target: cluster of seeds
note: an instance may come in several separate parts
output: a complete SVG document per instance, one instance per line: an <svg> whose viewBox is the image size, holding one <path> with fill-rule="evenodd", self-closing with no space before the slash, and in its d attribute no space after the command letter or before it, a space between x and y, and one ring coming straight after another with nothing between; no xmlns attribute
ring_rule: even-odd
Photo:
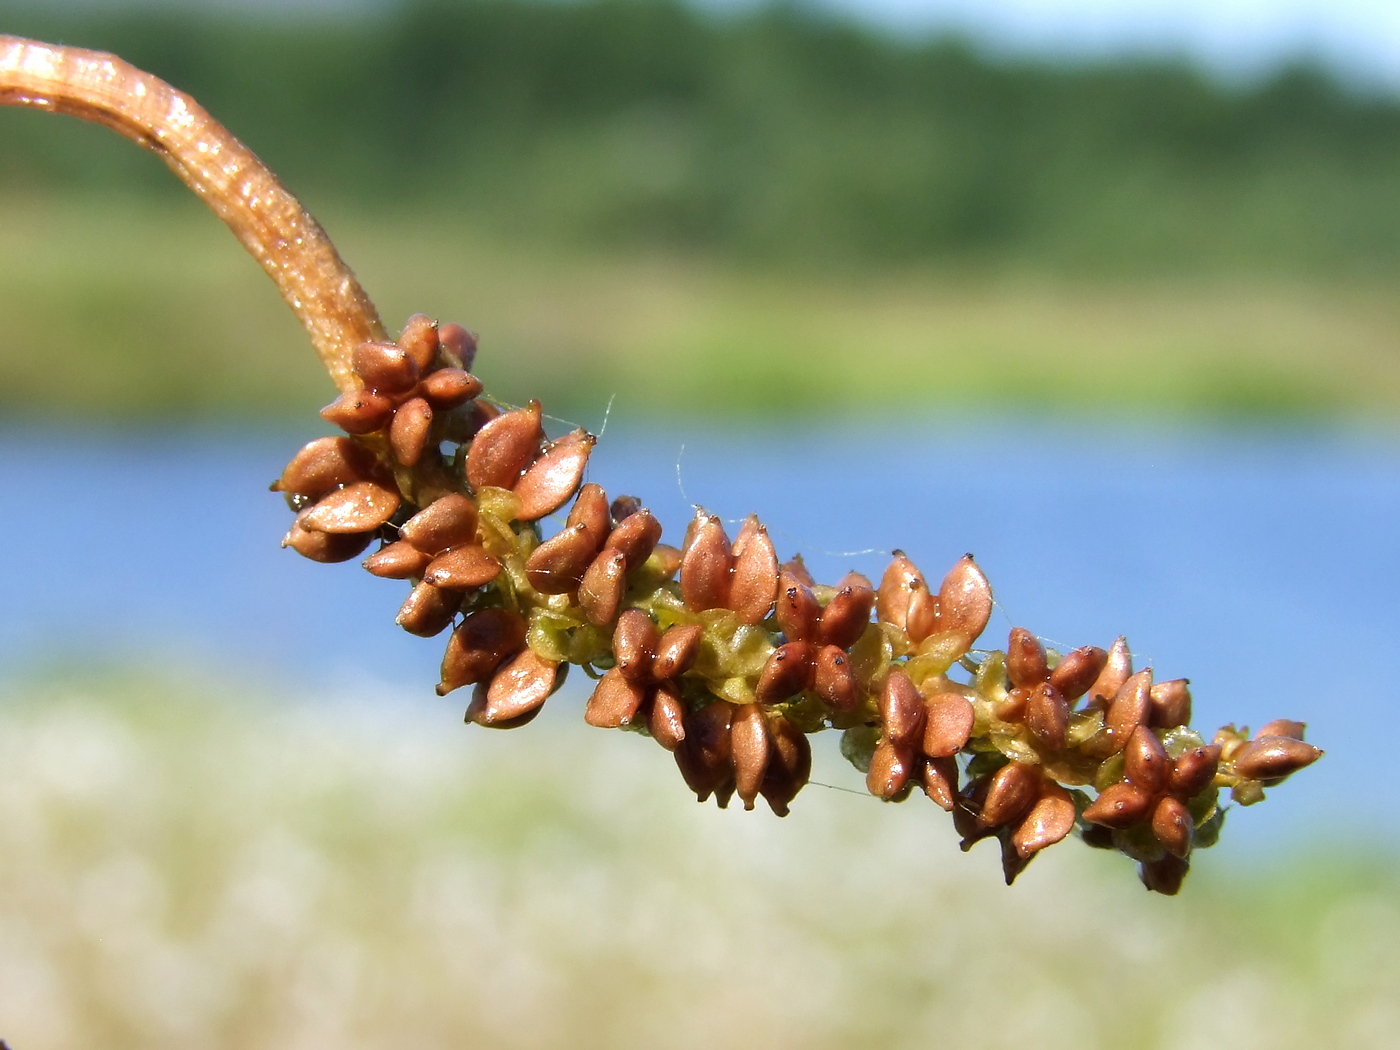
<svg viewBox="0 0 1400 1050"><path fill-rule="evenodd" d="M1192 700L1186 679L1154 682L1150 668L1134 673L1126 640L1056 654L1023 627L1012 629L1004 651L973 648L993 612L991 586L970 555L958 560L935 591L907 556L897 551L878 586L854 571L833 587L816 584L799 557L782 564L765 527L751 515L731 541L720 519L698 510L679 547L663 544L661 523L632 496L610 500L598 485L581 483L595 439L581 429L549 441L538 402L508 411L481 397L481 383L469 373L476 342L466 330L418 315L395 343L365 342L352 358L363 389L340 398L322 413L350 436L316 439L296 454L276 484L298 515L283 544L316 561L345 561L380 541L363 566L375 575L414 583L396 619L405 630L428 638L450 629L438 693L474 686L465 718L482 726L511 729L532 720L575 664L597 681L584 713L588 724L649 735L671 753L688 787L724 807L735 794L749 810L761 796L780 817L810 778L812 732L842 731L842 753L864 773L872 796L902 802L916 787L952 816L966 849L986 837L999 841L1008 884L1038 852L1076 832L1090 845L1118 850L1137 861L1146 887L1171 895L1182 885L1192 849L1213 845L1223 821L1222 788L1244 806L1322 753L1303 741L1303 724L1275 720L1254 737L1229 725L1209 743L1188 725ZM564 526L546 539L539 522L572 500Z"/></svg>

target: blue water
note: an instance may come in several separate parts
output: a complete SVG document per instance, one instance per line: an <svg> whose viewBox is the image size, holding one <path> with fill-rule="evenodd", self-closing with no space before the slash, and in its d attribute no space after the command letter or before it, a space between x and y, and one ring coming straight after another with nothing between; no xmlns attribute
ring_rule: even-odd
<svg viewBox="0 0 1400 1050"><path fill-rule="evenodd" d="M645 498L676 541L696 502L731 520L755 510L769 524L783 557L800 550L820 579L833 580L852 566L878 579L892 547L903 547L932 579L970 550L990 576L1001 608L983 642L1000 645L1011 625L1027 626L1054 645L1103 644L1126 632L1142 667L1192 679L1197 725L1207 730L1229 720L1256 725L1276 715L1302 719L1329 756L1278 791L1279 799L1232 818L1231 837L1277 836L1282 826L1394 840L1400 828L1400 782L1388 739L1399 707L1390 671L1399 654L1400 433L1390 432L1093 429L1027 422L1007 430L967 421L929 429L814 427L777 432L609 429L591 467L591 481ZM391 623L407 584L374 579L352 564L317 566L277 547L291 514L267 486L300 443L317 434L180 431L71 433L31 428L0 431L0 483L12 512L9 556L0 561L0 667L13 674L102 660L173 661L204 668L220 681L271 680L319 691L347 682L396 682L432 697L441 642L410 638Z"/></svg>

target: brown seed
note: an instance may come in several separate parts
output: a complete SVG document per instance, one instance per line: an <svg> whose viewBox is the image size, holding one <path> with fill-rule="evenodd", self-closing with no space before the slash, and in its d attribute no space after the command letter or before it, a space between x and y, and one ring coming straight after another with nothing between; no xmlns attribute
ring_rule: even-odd
<svg viewBox="0 0 1400 1050"><path fill-rule="evenodd" d="M349 560L357 556L368 546L373 534L369 532L361 533L330 533L302 528L300 514L282 541L282 547L289 547L308 559L323 563L336 563Z"/></svg>
<svg viewBox="0 0 1400 1050"><path fill-rule="evenodd" d="M433 409L424 398L412 398L401 405L394 414L390 429L390 444L399 463L405 466L414 466L419 462L428 444L433 420Z"/></svg>
<svg viewBox="0 0 1400 1050"><path fill-rule="evenodd" d="M1085 810L1083 816L1087 821L1113 829L1127 828L1145 817L1154 800L1154 796L1140 787L1127 782L1118 782L1105 788Z"/></svg>
<svg viewBox="0 0 1400 1050"><path fill-rule="evenodd" d="M1146 725L1139 725L1133 731L1124 750L1125 771L1128 781L1154 795L1166 788L1170 776L1171 760L1155 734Z"/></svg>
<svg viewBox="0 0 1400 1050"><path fill-rule="evenodd" d="M1024 628L1014 627L1010 633L1006 653L1006 669L1008 677L1013 687L1032 688L1044 682L1049 674L1045 650L1037 638Z"/></svg>
<svg viewBox="0 0 1400 1050"><path fill-rule="evenodd" d="M990 618L993 607L993 594L988 580L971 555L967 554L951 569L942 582L938 594L939 616L937 630L957 637L965 651L981 635Z"/></svg>
<svg viewBox="0 0 1400 1050"><path fill-rule="evenodd" d="M476 540L478 515L476 504L468 497L454 493L439 498L410 518L400 529L399 537L425 553L436 554L446 549L472 543Z"/></svg>
<svg viewBox="0 0 1400 1050"><path fill-rule="evenodd" d="M629 495L620 495L610 504L610 515L613 525L619 524L642 509L642 505L638 497Z"/></svg>
<svg viewBox="0 0 1400 1050"><path fill-rule="evenodd" d="M532 551L526 562L526 574L531 586L541 594L560 594L567 593L577 588L585 572L597 553L597 548L586 524L580 523L564 529Z"/></svg>
<svg viewBox="0 0 1400 1050"><path fill-rule="evenodd" d="M918 642L926 638L936 630L938 618L937 600L931 592L921 583L911 584L909 600L906 617L905 631L911 641Z"/></svg>
<svg viewBox="0 0 1400 1050"><path fill-rule="evenodd" d="M737 707L732 721L731 736L736 792L743 802L746 810L752 810L759 793L769 761L769 734L767 721L760 704L745 704Z"/></svg>
<svg viewBox="0 0 1400 1050"><path fill-rule="evenodd" d="M594 552L601 549L612 528L607 498L603 489L595 483L587 483L581 487L566 521L567 526L572 527L581 525L593 546Z"/></svg>
<svg viewBox="0 0 1400 1050"><path fill-rule="evenodd" d="M684 720L684 738L674 752L677 765L688 786L696 793L698 801L704 802L712 793L723 792L727 783L733 780L731 736L734 706L725 701L717 700L690 713ZM721 802L726 800L721 793Z"/></svg>
<svg viewBox="0 0 1400 1050"><path fill-rule="evenodd" d="M476 492L487 486L513 489L521 474L537 457L543 432L541 425L541 408L538 401L530 401L528 407L507 412L486 423L471 441L467 454L466 475L469 483Z"/></svg>
<svg viewBox="0 0 1400 1050"><path fill-rule="evenodd" d="M583 576L578 589L578 601L590 622L597 626L606 626L616 618L626 587L626 559L622 552L614 550L604 550L591 563Z"/></svg>
<svg viewBox="0 0 1400 1050"><path fill-rule="evenodd" d="M366 390L346 392L320 411L322 418L352 435L362 435L380 430L389 423L394 410L393 402L385 396Z"/></svg>
<svg viewBox="0 0 1400 1050"><path fill-rule="evenodd" d="M648 729L654 739L669 751L674 752L685 737L684 721L685 707L674 687L669 683L663 683L654 688L652 703L648 715Z"/></svg>
<svg viewBox="0 0 1400 1050"><path fill-rule="evenodd" d="M1108 652L1096 646L1084 646L1067 653L1050 673L1049 683L1071 704L1084 694L1095 682L1107 664Z"/></svg>
<svg viewBox="0 0 1400 1050"><path fill-rule="evenodd" d="M1158 860L1140 864L1139 872L1140 878L1148 890L1171 896L1178 893L1189 870L1189 860L1169 854Z"/></svg>
<svg viewBox="0 0 1400 1050"><path fill-rule="evenodd" d="M421 581L414 588L399 610L395 622L409 633L424 637L435 636L448 626L460 609L463 596L461 592L442 589Z"/></svg>
<svg viewBox="0 0 1400 1050"><path fill-rule="evenodd" d="M464 444L472 441L485 425L502 414L502 410L490 402L481 400L473 400L455 410L441 413L442 435L443 440Z"/></svg>
<svg viewBox="0 0 1400 1050"><path fill-rule="evenodd" d="M486 690L485 705L474 720L484 726L499 727L537 710L555 689L560 664L543 658L527 647L503 665L492 678Z"/></svg>
<svg viewBox="0 0 1400 1050"><path fill-rule="evenodd" d="M449 323L440 326L437 333L439 344L444 355L457 367L470 371L474 362L478 346L477 336L458 323Z"/></svg>
<svg viewBox="0 0 1400 1050"><path fill-rule="evenodd" d="M422 577L425 582L442 588L468 589L483 586L493 580L501 573L501 562L479 545L470 544L449 549L435 557Z"/></svg>
<svg viewBox="0 0 1400 1050"><path fill-rule="evenodd" d="M730 543L721 522L717 517L699 512L695 520L691 541L683 553L680 571L680 584L682 596L689 608L697 612L715 608L729 608L729 603L733 558Z"/></svg>
<svg viewBox="0 0 1400 1050"><path fill-rule="evenodd" d="M370 532L387 522L397 510L402 500L397 492L373 482L364 481L353 483L330 493L300 515L298 521L303 529L332 533L355 533Z"/></svg>
<svg viewBox="0 0 1400 1050"><path fill-rule="evenodd" d="M1039 796L1042 783L1042 776L1037 768L1029 764L1013 761L997 770L992 776L988 785L987 795L977 819L978 826L984 828L1003 826L1018 820L1027 812Z"/></svg>
<svg viewBox="0 0 1400 1050"><path fill-rule="evenodd" d="M437 322L421 313L412 315L407 321L399 336L397 343L414 363L420 372L426 372L433 366L439 347L439 335Z"/></svg>
<svg viewBox="0 0 1400 1050"><path fill-rule="evenodd" d="M655 549L662 534L662 527L650 510L641 509L621 521L607 537L604 547L622 552L626 559L626 571L630 573L645 563Z"/></svg>
<svg viewBox="0 0 1400 1050"><path fill-rule="evenodd" d="M838 646L847 650L861 638L869 624L876 597L872 584L866 577L858 573L852 572L846 575L838 585L838 590L820 614L818 637L822 644Z"/></svg>
<svg viewBox="0 0 1400 1050"><path fill-rule="evenodd" d="M408 353L396 343L372 342L360 343L352 352L352 367L363 381L366 388L374 392L389 395L402 394L410 390L418 383L419 367Z"/></svg>
<svg viewBox="0 0 1400 1050"><path fill-rule="evenodd" d="M436 689L439 696L465 685L488 681L503 662L524 647L527 631L525 620L513 611L494 608L481 610L469 614L449 638L441 668L441 680Z"/></svg>
<svg viewBox="0 0 1400 1050"><path fill-rule="evenodd" d="M925 756L919 762L919 773L920 781L927 796L947 812L953 812L957 799L958 777L958 768L954 758L933 758Z"/></svg>
<svg viewBox="0 0 1400 1050"><path fill-rule="evenodd" d="M421 389L423 395L435 410L446 412L458 407L473 399L482 392L483 386L480 380L465 370L454 368L445 368L431 373L423 380Z"/></svg>
<svg viewBox="0 0 1400 1050"><path fill-rule="evenodd" d="M1045 683L1030 691L1025 714L1025 724L1040 745L1051 751L1061 751L1066 746L1069 714L1069 705L1053 686Z"/></svg>
<svg viewBox="0 0 1400 1050"><path fill-rule="evenodd" d="M1037 852L1064 839L1074 827L1076 813L1072 798L1064 788L1052 782L1047 782L1040 796L1016 828L1011 837L1011 841L1021 859L1027 859Z"/></svg>
<svg viewBox="0 0 1400 1050"><path fill-rule="evenodd" d="M753 514L744 521L733 548L734 559L729 601L729 606L743 624L756 625L765 619L773 607L777 593L779 572L776 552L766 529Z"/></svg>
<svg viewBox="0 0 1400 1050"><path fill-rule="evenodd" d="M913 747L895 745L887 739L883 739L877 745L873 753L866 780L867 789L870 794L887 801L893 801L906 795L914 771L916 758Z"/></svg>
<svg viewBox="0 0 1400 1050"><path fill-rule="evenodd" d="M952 818L955 829L961 837L960 848L966 853L976 842L996 834L995 829L982 826L977 819L986 798L991 779L988 774L971 780L960 793L952 811Z"/></svg>
<svg viewBox="0 0 1400 1050"><path fill-rule="evenodd" d="M763 667L755 688L755 695L760 703L773 704L781 702L812 686L814 674L814 652L810 643L801 641L787 643L775 649L769 656Z"/></svg>
<svg viewBox="0 0 1400 1050"><path fill-rule="evenodd" d="M397 579L405 579L421 577L432 557L403 540L399 540L384 547L364 561L363 567L371 573L382 578Z"/></svg>
<svg viewBox="0 0 1400 1050"><path fill-rule="evenodd" d="M1132 663L1131 656L1125 636L1120 636L1114 643L1109 652L1105 666L1087 692L1089 707L1107 709L1132 674Z"/></svg>
<svg viewBox="0 0 1400 1050"><path fill-rule="evenodd" d="M1173 764L1168 785L1169 790L1180 797L1187 799L1193 798L1210 786L1218 769L1221 752L1220 746L1212 744L1190 749L1177 758Z"/></svg>
<svg viewBox="0 0 1400 1050"><path fill-rule="evenodd" d="M1030 697L1032 691L1027 688L1012 688L1007 694L1005 699L992 705L994 713L998 719L1007 722L1020 722L1024 720Z"/></svg>
<svg viewBox="0 0 1400 1050"><path fill-rule="evenodd" d="M1151 822L1153 834L1172 856L1185 858L1191 850L1194 827L1191 815L1185 804L1170 794L1159 801L1153 811Z"/></svg>
<svg viewBox="0 0 1400 1050"><path fill-rule="evenodd" d="M478 724L486 728L505 730L517 728L528 724L536 718L542 708L542 705L528 710L520 715L509 719L491 720L486 713L488 693L488 683L483 681L475 685L472 697L465 714L465 722Z"/></svg>
<svg viewBox="0 0 1400 1050"><path fill-rule="evenodd" d="M822 609L811 589L795 575L787 570L779 575L775 613L776 621L784 636L790 640L809 640L816 636Z"/></svg>
<svg viewBox="0 0 1400 1050"><path fill-rule="evenodd" d="M1268 781L1281 779L1317 760L1323 753L1320 749L1292 737L1273 736L1257 738L1242 745L1234 754L1232 765L1237 774L1248 779Z"/></svg>
<svg viewBox="0 0 1400 1050"><path fill-rule="evenodd" d="M556 510L572 497L581 480L596 438L582 429L578 429L549 444L543 454L529 467L514 485L514 490L520 499L519 519L526 521L534 521Z"/></svg>
<svg viewBox="0 0 1400 1050"><path fill-rule="evenodd" d="M1276 719L1261 727L1256 734L1258 738L1270 736L1288 737L1299 740L1304 740L1306 724L1302 722L1285 719Z"/></svg>
<svg viewBox="0 0 1400 1050"><path fill-rule="evenodd" d="M927 591L927 586L921 573L901 550L895 550L893 560L885 572L877 592L876 606L878 619L901 629L906 629L911 596L919 589Z"/></svg>
<svg viewBox="0 0 1400 1050"><path fill-rule="evenodd" d="M812 689L834 712L847 713L855 710L859 702L859 686L852 662L845 650L837 645L825 645L815 652Z"/></svg>
<svg viewBox="0 0 1400 1050"><path fill-rule="evenodd" d="M1177 679L1154 684L1150 690L1150 709L1147 724L1161 728L1170 728L1187 725L1191 715L1191 698L1188 679Z"/></svg>
<svg viewBox="0 0 1400 1050"><path fill-rule="evenodd" d="M933 696L928 702L926 721L922 744L923 753L933 758L943 758L955 755L966 745L974 725L975 713L972 703L962 694L947 692Z"/></svg>
<svg viewBox="0 0 1400 1050"><path fill-rule="evenodd" d="M677 624L666 630L661 636L652 665L652 675L658 681L673 680L689 669L695 661L703 635L703 627L699 624Z"/></svg>
<svg viewBox="0 0 1400 1050"><path fill-rule="evenodd" d="M785 718L774 718L770 724L770 755L760 791L774 813L781 818L789 813L789 805L809 779L811 770L811 748L806 736Z"/></svg>
<svg viewBox="0 0 1400 1050"><path fill-rule="evenodd" d="M901 747L910 747L922 742L926 707L922 696L905 673L894 669L887 675L880 695L879 708L885 738Z"/></svg>
<svg viewBox="0 0 1400 1050"><path fill-rule="evenodd" d="M599 680L586 706L585 720L588 725L603 728L617 728L630 724L647 697L647 690L645 686L627 679L618 668L614 666Z"/></svg>
<svg viewBox="0 0 1400 1050"><path fill-rule="evenodd" d="M1129 677L1117 692L1108 708L1106 722L1112 736L1114 751L1121 750L1136 727L1145 722L1150 714L1151 669L1146 669Z"/></svg>
<svg viewBox="0 0 1400 1050"><path fill-rule="evenodd" d="M273 484L272 490L305 496L316 500L343 485L367 479L376 472L376 462L372 453L361 444L348 437L322 437L303 446L287 465L278 481Z"/></svg>
<svg viewBox="0 0 1400 1050"><path fill-rule="evenodd" d="M641 609L628 609L620 615L613 637L613 649L616 660L616 670L629 681L642 682L651 679L652 665L660 640L660 633L649 615Z"/></svg>

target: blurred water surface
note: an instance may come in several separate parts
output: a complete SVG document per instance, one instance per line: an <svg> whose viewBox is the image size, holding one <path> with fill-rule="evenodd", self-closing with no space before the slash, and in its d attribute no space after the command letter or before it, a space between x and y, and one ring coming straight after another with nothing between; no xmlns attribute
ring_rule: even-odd
<svg viewBox="0 0 1400 1050"><path fill-rule="evenodd" d="M1128 636L1140 665L1193 680L1196 725L1207 731L1228 720L1256 726L1279 715L1303 720L1329 756L1265 805L1235 814L1225 839L1272 849L1325 836L1393 839L1400 826L1400 784L1383 735L1371 730L1392 718L1396 702L1381 670L1393 656L1400 618L1393 596L1400 560L1393 538L1400 515L1397 434L1391 431L1098 428L1028 420L1008 428L967 420L931 428L816 426L784 430L608 429L589 471L612 494L635 492L653 508L676 541L695 503L736 522L752 510L768 522L783 557L801 552L819 579L834 580L852 566L877 580L896 546L935 579L965 551L973 551L993 582L999 605L983 644L1001 645L1010 626L1026 626L1060 649ZM64 432L40 427L0 434L0 485L37 519L0 566L0 662L9 678L102 664L195 667L211 681L273 682L280 693L417 692L428 711L443 712L432 692L442 642L409 637L391 624L405 585L376 579L350 565L318 566L277 547L290 513L265 487L307 434L182 430Z"/></svg>

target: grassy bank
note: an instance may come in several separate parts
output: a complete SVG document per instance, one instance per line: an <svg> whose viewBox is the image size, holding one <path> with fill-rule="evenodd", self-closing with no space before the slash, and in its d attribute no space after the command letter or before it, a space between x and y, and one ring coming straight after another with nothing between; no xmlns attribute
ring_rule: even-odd
<svg viewBox="0 0 1400 1050"><path fill-rule="evenodd" d="M398 214L322 216L392 325L417 310L468 323L484 336L479 369L496 395L515 402L537 395L555 412L597 425L610 398L629 419L757 413L859 416L905 412L924 418L952 408L1007 412L1029 409L1131 418L1147 414L1369 414L1390 418L1400 412L1400 312L1390 279L1214 278L1130 279L1054 277L1005 267L979 271L905 267L751 269L690 256L585 251L490 238L454 218L419 210ZM134 417L294 417L330 400L329 386L295 323L264 276L195 201L145 202L10 197L0 207L0 407L6 412Z"/></svg>
<svg viewBox="0 0 1400 1050"><path fill-rule="evenodd" d="M501 735L460 726L456 703L379 694L296 706L176 679L112 676L4 687L0 709L0 1031L13 1047L341 1047L862 1047L1239 1048L1380 1047L1392 1045L1400 978L1392 947L1400 922L1400 884L1383 869L1340 855L1284 864L1300 844L1284 844L1258 868L1228 857L1229 842L1202 858L1181 898L1146 895L1126 862L1069 844L1049 851L1008 891L989 846L961 857L943 814L918 798L898 807L814 786L800 797L789 820L695 806L661 749L639 738L582 726L574 697L560 696L529 730Z"/></svg>

